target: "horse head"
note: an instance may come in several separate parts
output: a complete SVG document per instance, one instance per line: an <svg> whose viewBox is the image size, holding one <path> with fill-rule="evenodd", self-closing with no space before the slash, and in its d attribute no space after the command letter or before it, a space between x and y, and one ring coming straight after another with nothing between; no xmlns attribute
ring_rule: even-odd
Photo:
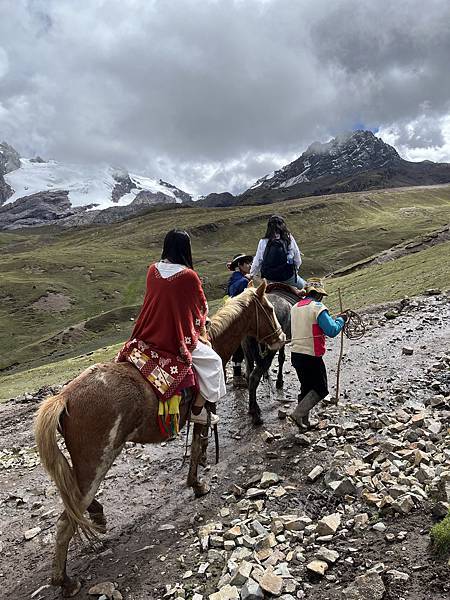
<svg viewBox="0 0 450 600"><path fill-rule="evenodd" d="M255 327L254 336L259 342L267 345L270 350L277 350L283 346L286 341L286 337L278 320L273 306L265 294L267 283L264 279L261 284L254 290L255 321L254 326Z"/></svg>

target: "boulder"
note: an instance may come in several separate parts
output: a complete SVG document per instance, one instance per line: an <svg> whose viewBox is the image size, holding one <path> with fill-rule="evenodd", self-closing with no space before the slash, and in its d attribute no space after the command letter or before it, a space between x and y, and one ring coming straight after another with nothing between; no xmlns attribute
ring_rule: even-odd
<svg viewBox="0 0 450 600"><path fill-rule="evenodd" d="M378 573L366 573L356 578L343 592L343 598L346 600L382 600L386 590L382 579Z"/></svg>

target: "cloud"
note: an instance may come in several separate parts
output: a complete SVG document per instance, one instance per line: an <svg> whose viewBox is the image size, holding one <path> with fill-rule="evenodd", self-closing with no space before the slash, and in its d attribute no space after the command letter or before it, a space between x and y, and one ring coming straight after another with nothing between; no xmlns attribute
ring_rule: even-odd
<svg viewBox="0 0 450 600"><path fill-rule="evenodd" d="M66 0L16 0L1 11L9 17L0 21L0 135L25 155L37 153L62 160L108 162L164 178L195 193L228 190L236 192L300 154L314 140L324 141L360 122L371 128L394 131L402 148L448 148L444 121L450 113L450 79L448 75L450 4L445 0L429 0L425 12L421 1L355 0L206 0L94 0L81 4ZM417 123L412 135L407 124Z"/></svg>
<svg viewBox="0 0 450 600"><path fill-rule="evenodd" d="M450 114L440 118L430 118L425 114L411 121L395 123L384 127L376 134L383 138L386 142L396 147L402 157L408 160L414 161L431 160L437 162L449 162L450 158Z"/></svg>

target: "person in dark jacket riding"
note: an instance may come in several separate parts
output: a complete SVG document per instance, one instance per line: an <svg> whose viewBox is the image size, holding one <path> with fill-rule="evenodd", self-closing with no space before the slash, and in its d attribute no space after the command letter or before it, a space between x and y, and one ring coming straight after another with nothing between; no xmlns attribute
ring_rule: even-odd
<svg viewBox="0 0 450 600"><path fill-rule="evenodd" d="M227 263L227 268L233 273L228 282L227 292L230 297L233 297L239 294L247 288L250 277L249 275L253 257L249 255L242 254L236 254L233 258L231 262Z"/></svg>
<svg viewBox="0 0 450 600"><path fill-rule="evenodd" d="M249 274L253 257L241 253L234 256L232 260L227 265L228 269L234 272L228 282L227 290L228 296L233 297L239 295L247 288L250 278ZM233 387L247 387L247 382L245 378L242 374L242 362L244 358L244 354L241 345L232 356L233 374Z"/></svg>

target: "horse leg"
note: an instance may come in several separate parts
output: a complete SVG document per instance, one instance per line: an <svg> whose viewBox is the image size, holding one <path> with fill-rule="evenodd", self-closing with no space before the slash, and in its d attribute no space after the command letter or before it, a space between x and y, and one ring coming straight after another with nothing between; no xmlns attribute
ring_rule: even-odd
<svg viewBox="0 0 450 600"><path fill-rule="evenodd" d="M106 526L107 522L104 513L102 504L95 499L94 499L88 507L87 509L90 517L93 522L96 526L97 530L101 533L106 533Z"/></svg>
<svg viewBox="0 0 450 600"><path fill-rule="evenodd" d="M252 421L255 426L263 425L263 421L260 408L258 404L256 395L257 389L264 372L264 368L260 365L257 365L253 370L250 375L249 380L249 413L252 417Z"/></svg>
<svg viewBox="0 0 450 600"><path fill-rule="evenodd" d="M71 597L77 594L81 587L80 581L75 579L69 578L66 571L67 557L69 543L75 532L75 526L68 518L65 510L60 516L57 523L57 528L55 553L53 561L51 584L55 586L61 586L63 597Z"/></svg>
<svg viewBox="0 0 450 600"><path fill-rule="evenodd" d="M86 445L70 446L66 436L66 441L71 457L77 483L82 496L81 505L82 512L88 510L91 518L99 527L99 531L106 528L106 522L101 504L95 499L95 495L107 472L123 447L122 443L117 446L110 431L110 441L106 447L98 442L96 446ZM63 597L72 597L78 592L81 586L80 581L68 577L66 570L68 546L75 531L75 526L64 511L58 521L55 555L53 563L52 584L61 586Z"/></svg>
<svg viewBox="0 0 450 600"><path fill-rule="evenodd" d="M208 440L208 435L204 435L206 436L201 436L200 441L200 450L201 450L199 459L198 464L203 467L207 467L207 456Z"/></svg>
<svg viewBox="0 0 450 600"><path fill-rule="evenodd" d="M191 446L190 463L187 481L187 485L193 488L194 493L197 498L205 495L210 491L210 486L205 482L198 480L198 466L201 460L203 452L206 451L208 431L207 426L195 423L194 426L193 437ZM206 446L205 443L205 438L206 440Z"/></svg>
<svg viewBox="0 0 450 600"><path fill-rule="evenodd" d="M283 377L283 367L285 360L285 348L286 347L282 346L279 351L278 354L278 370L276 384L276 388L278 389L282 389L284 384Z"/></svg>
<svg viewBox="0 0 450 600"><path fill-rule="evenodd" d="M245 365L245 376L248 383L250 375L254 368L254 358L252 353L253 351L253 345L256 342L251 338L245 338L241 345L244 353Z"/></svg>

